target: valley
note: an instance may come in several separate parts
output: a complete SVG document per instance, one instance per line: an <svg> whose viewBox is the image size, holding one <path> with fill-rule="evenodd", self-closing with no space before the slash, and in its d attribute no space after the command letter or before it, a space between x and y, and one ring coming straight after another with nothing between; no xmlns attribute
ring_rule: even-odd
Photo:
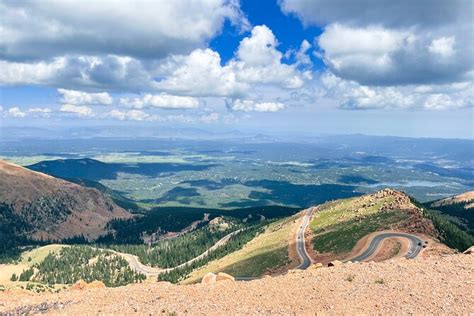
<svg viewBox="0 0 474 316"><path fill-rule="evenodd" d="M0 293L67 293L79 289L132 287L134 283L141 283L144 289L154 283L187 286L202 282L214 282L223 278L243 283L261 282L264 287L268 278L290 279L300 271L326 270L351 265L407 259L423 261L464 251L474 244L470 211L473 196L468 191L471 179L459 170L446 169L444 174L427 171L408 159L383 157L379 154L353 154L349 159L347 149L321 157L288 155L286 143L279 151L279 161L265 159L269 149L262 145L260 151L250 145L226 144L228 149L201 151L163 147L156 151L107 151L67 153L51 154L52 160L45 153L34 153L28 158L11 155L5 156L8 160L21 162L25 168L2 160L1 199L3 206L0 238L4 239L0 279ZM440 195L444 196L435 200L428 197Z"/></svg>

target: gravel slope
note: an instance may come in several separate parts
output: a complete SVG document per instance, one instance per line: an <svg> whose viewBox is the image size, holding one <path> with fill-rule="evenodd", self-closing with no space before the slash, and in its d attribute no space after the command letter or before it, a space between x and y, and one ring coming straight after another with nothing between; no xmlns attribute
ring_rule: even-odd
<svg viewBox="0 0 474 316"><path fill-rule="evenodd" d="M56 294L32 295L5 292L0 294L0 312L42 312L74 314L110 313L129 314L135 312L142 314L153 314L166 313L211 315L234 314L314 314L318 312L340 313L351 314L355 313L396 314L402 313L429 314L467 314L474 313L474 255L457 254L441 258L417 259L413 260L397 259L379 263L346 264L331 268L310 269L305 271L295 271L282 276L247 282L236 282L226 281L205 285L173 285L165 283L155 283L139 284L113 289L95 289L80 291L72 291Z"/></svg>

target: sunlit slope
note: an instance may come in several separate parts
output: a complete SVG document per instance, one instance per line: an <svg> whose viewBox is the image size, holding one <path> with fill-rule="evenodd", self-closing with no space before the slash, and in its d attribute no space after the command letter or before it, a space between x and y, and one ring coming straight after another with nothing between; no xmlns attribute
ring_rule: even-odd
<svg viewBox="0 0 474 316"><path fill-rule="evenodd" d="M355 198L334 201L322 205L314 215L310 227L313 236L312 243L317 256L327 254L343 257L349 253L360 239L373 232L392 229L407 232L431 235L435 232L431 221L423 217L421 210L413 204L408 196L401 192L389 189L385 189L376 193Z"/></svg>
<svg viewBox="0 0 474 316"><path fill-rule="evenodd" d="M242 249L228 255L220 259L211 262L205 266L191 273L190 277L181 283L192 283L198 281L208 272L225 272L235 276L255 277L260 276L266 273L273 272L284 266L297 264L291 253L289 247L294 246L292 235L299 223L299 214L277 221L268 225L264 232L245 245Z"/></svg>

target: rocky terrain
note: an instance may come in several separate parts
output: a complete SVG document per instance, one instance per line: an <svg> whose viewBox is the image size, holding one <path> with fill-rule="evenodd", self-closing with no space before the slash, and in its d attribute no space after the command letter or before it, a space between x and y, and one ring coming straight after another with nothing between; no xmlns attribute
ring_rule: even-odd
<svg viewBox="0 0 474 316"><path fill-rule="evenodd" d="M33 313L70 314L153 314L168 314L172 313L198 315L247 314L303 314L312 315L316 313L347 314L469 314L474 313L474 254L459 254L421 259L409 260L400 258L378 263L347 263L328 268L316 268L316 265L304 271L295 270L279 277L268 277L258 280L243 282L235 282L228 278L214 278L207 284L181 285L172 285L168 283L151 283L137 284L111 289L100 286L77 286L73 289L55 294L34 294L23 292L0 292L0 311L3 315Z"/></svg>
<svg viewBox="0 0 474 316"><path fill-rule="evenodd" d="M15 221L24 223L19 233L27 234L37 239L60 239L72 237L78 235L83 235L87 238L95 238L104 233L106 223L113 218L126 218L131 216L128 212L118 206L96 189L85 188L73 183L52 177L48 175L30 170L8 162L0 160L0 202L11 212L10 216L14 217ZM3 220L7 222L8 218Z"/></svg>

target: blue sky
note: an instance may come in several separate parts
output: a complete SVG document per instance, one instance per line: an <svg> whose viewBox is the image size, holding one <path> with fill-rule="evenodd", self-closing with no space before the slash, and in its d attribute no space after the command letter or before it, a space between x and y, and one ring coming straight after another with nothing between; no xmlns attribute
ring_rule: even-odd
<svg viewBox="0 0 474 316"><path fill-rule="evenodd" d="M79 126L122 125L126 128L145 126L199 127L208 130L238 130L255 133L319 135L356 133L421 137L448 137L473 138L474 63L473 4L470 0L436 1L343 0L241 1L229 0L127 1L87 3L76 1L0 1L0 18L4 32L0 40L0 113L2 126Z"/></svg>

